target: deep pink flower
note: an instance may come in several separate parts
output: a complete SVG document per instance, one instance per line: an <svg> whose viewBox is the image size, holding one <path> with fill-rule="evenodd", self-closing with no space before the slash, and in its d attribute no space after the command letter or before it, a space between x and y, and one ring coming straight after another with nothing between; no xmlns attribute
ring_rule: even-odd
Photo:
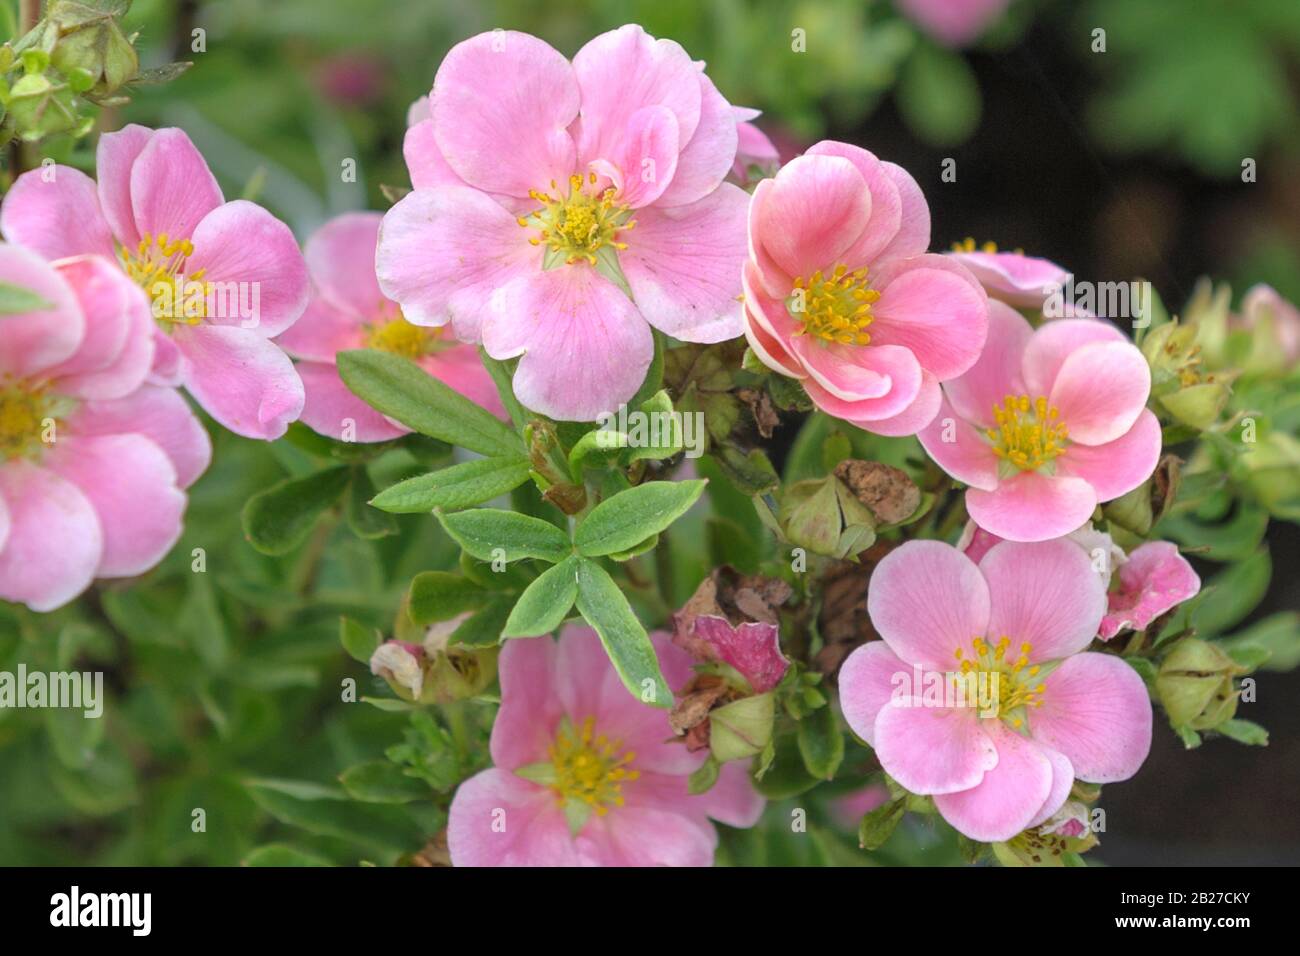
<svg viewBox="0 0 1300 956"><path fill-rule="evenodd" d="M127 577L141 574L158 562L178 539L186 501L184 489L205 469L211 454L207 434L176 390L145 384L154 353L151 315L145 295L110 260L89 256L66 258L53 267L28 249L0 243L0 281L34 292L50 308L0 316L0 599L24 603L37 612L53 610L75 597L96 577Z"/></svg>
<svg viewBox="0 0 1300 956"><path fill-rule="evenodd" d="M1126 628L1142 630L1161 615L1197 594L1200 589L1200 579L1190 564L1179 552L1178 547L1168 541L1146 542L1134 550L1118 568L1118 586L1108 595L1108 611L1101 624L1100 637L1107 641Z"/></svg>
<svg viewBox="0 0 1300 956"><path fill-rule="evenodd" d="M1072 541L1058 540L1038 543L1003 542L990 549L977 565L955 548L937 541L911 541L890 552L873 571L868 594L868 614L883 639L856 648L839 671L839 697L848 726L873 747L884 770L910 792L933 795L937 809L950 824L973 840L1003 841L1050 818L1063 804L1076 778L1100 784L1129 779L1144 762L1151 744L1152 708L1143 680L1127 663L1114 655L1083 652L1095 636L1106 608L1105 590L1085 552ZM930 684L949 689L974 684L989 691L982 700L969 693L960 705L950 697L929 698Z"/></svg>
<svg viewBox="0 0 1300 956"><path fill-rule="evenodd" d="M426 119L417 105L403 148L415 188L385 215L376 265L381 287L415 325L450 327L462 342L481 342L495 359L521 357L514 378L515 393L527 407L558 419L592 420L631 397L643 380L654 350L650 325L679 340L713 343L740 335L739 276L744 254L745 192L723 181L737 154L737 131L732 108L680 46L630 25L594 38L570 62L544 42L524 33L493 30L453 47L438 69Z"/></svg>
<svg viewBox="0 0 1300 956"><path fill-rule="evenodd" d="M1059 291L1065 284L1071 274L1067 270L1046 259L1024 255L1020 252L1000 252L991 244L977 248L971 239L947 255L966 266L990 296L1017 307L1030 307L1041 309L1054 288Z"/></svg>
<svg viewBox="0 0 1300 956"><path fill-rule="evenodd" d="M300 360L297 366L306 394L301 420L315 431L334 438L365 442L389 440L409 432L357 398L341 381L335 363L338 351L370 347L411 358L429 373L497 415L505 413L493 383L473 346L462 345L444 337L441 329L417 326L405 321L398 306L383 296L374 273L374 259L382 215L374 212L347 213L329 221L308 239L304 254L316 293L301 319L276 339L277 344Z"/></svg>
<svg viewBox="0 0 1300 956"><path fill-rule="evenodd" d="M787 672L789 663L780 650L777 625L763 622L744 622L734 627L725 617L717 615L699 615L693 619L689 637L677 640L679 645L688 645L687 649L695 652L701 659L721 661L732 667L746 679L755 693L764 693L775 688Z"/></svg>
<svg viewBox="0 0 1300 956"><path fill-rule="evenodd" d="M756 109L734 106L733 113L737 122L738 147L736 156L732 169L732 175L742 183L748 183L750 166L755 166L766 172L775 170L779 163L780 157L778 149L768 136L752 121L762 114Z"/></svg>
<svg viewBox="0 0 1300 956"><path fill-rule="evenodd" d="M594 631L570 626L559 637L509 640L500 655L501 706L491 733L490 750L494 766L461 783L450 808L448 842L453 863L458 866L661 865L705 866L712 862L718 837L709 817L736 827L754 826L764 806L741 763L725 764L715 785L700 796L688 795L687 778L707 757L672 741L667 711L644 704L627 693ZM691 678L691 657L661 632L651 635L666 681L677 689Z"/></svg>
<svg viewBox="0 0 1300 956"><path fill-rule="evenodd" d="M977 360L986 337L987 296L967 270L949 257L926 253L931 232L928 208L917 184L903 169L857 147L825 140L783 167L774 178L758 183L749 215L749 257L744 271L745 334L756 355L770 368L799 380L821 410L872 432L888 435L911 435L930 422L941 404L940 382L962 374Z"/></svg>
<svg viewBox="0 0 1300 956"><path fill-rule="evenodd" d="M1161 450L1161 430L1155 415L1144 407L1150 390L1150 370L1140 351L1109 323L1092 319L1060 319L1033 330L1023 316L1003 303L990 300L988 342L978 362L963 375L945 384L943 407L918 437L930 456L952 477L970 486L965 496L968 513L985 530L1012 541L1041 541L1065 535L1083 526L1099 503L1119 497L1144 482L1154 470Z"/></svg>
<svg viewBox="0 0 1300 956"><path fill-rule="evenodd" d="M948 47L961 47L972 43L1003 13L1011 0L895 0L902 13L938 43Z"/></svg>
<svg viewBox="0 0 1300 956"><path fill-rule="evenodd" d="M57 165L27 172L16 181L0 208L0 227L6 237L53 260L86 253L104 256L116 263L152 297L156 323L153 380L160 384L181 385L224 427L250 438L277 439L302 410L303 388L289 358L269 340L291 326L306 306L309 290L307 272L290 229L259 206L243 200L227 202L204 160L183 130L130 126L100 137L97 154L98 184L76 169Z"/></svg>

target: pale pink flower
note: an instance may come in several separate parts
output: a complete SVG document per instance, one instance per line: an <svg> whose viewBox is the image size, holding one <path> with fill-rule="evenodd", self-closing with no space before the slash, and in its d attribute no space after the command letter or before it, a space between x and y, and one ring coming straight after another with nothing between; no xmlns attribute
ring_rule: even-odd
<svg viewBox="0 0 1300 956"><path fill-rule="evenodd" d="M73 599L97 577L128 577L141 574L160 561L180 535L187 488L207 466L211 448L206 432L176 390L145 384L154 353L150 311L144 294L108 259L90 256L69 257L52 266L31 250L0 243L0 282L30 290L49 306L38 311L0 315L0 599L21 602L36 611L49 611Z"/></svg>
<svg viewBox="0 0 1300 956"><path fill-rule="evenodd" d="M381 287L413 324L450 326L458 339L482 344L497 359L521 357L513 379L516 396L530 409L563 420L592 420L630 398L643 380L653 355L652 327L683 341L713 343L740 335L739 277L744 255L745 191L723 181L736 157L737 131L732 108L680 46L630 25L594 38L570 62L544 42L524 33L503 30L482 34L454 46L439 68L427 110L414 106L403 150L415 188L385 215L376 264Z"/></svg>
<svg viewBox="0 0 1300 956"><path fill-rule="evenodd" d="M884 770L909 792L933 796L938 812L958 830L976 841L1002 841L1051 818L1064 803L1076 778L1098 784L1126 780L1137 772L1150 750L1153 712L1144 682L1119 656L1084 651L1096 634L1106 607L1105 589L1082 548L1067 540L1034 543L1002 542L988 551L978 565L949 544L924 540L907 542L887 555L874 570L868 591L868 614L883 640L870 642L853 651L839 673L839 697L847 724L873 748ZM948 689L974 684L989 690L984 701L972 694L932 699L929 682Z"/></svg>
<svg viewBox="0 0 1300 956"><path fill-rule="evenodd" d="M1263 323L1269 323L1286 363L1291 364L1300 359L1300 309L1285 299L1272 287L1261 283L1251 287L1243 297L1240 317L1234 317L1234 326L1254 331Z"/></svg>
<svg viewBox="0 0 1300 956"><path fill-rule="evenodd" d="M1053 290L1060 291L1070 277L1069 271L1047 259L1025 255L1021 252L1000 252L990 243L978 248L972 239L956 247L948 255L965 266L981 284L989 296L1014 306L1041 309Z"/></svg>
<svg viewBox="0 0 1300 956"><path fill-rule="evenodd" d="M896 0L896 4L904 15L911 20L936 42L948 47L963 47L975 41L1008 7L1010 0Z"/></svg>
<svg viewBox="0 0 1300 956"><path fill-rule="evenodd" d="M752 121L762 114L759 110L745 107L733 106L733 113L737 122L738 147L736 157L732 167L732 175L742 183L748 183L750 166L754 166L767 173L775 170L779 164L780 158L779 151L770 138Z"/></svg>
<svg viewBox="0 0 1300 956"><path fill-rule="evenodd" d="M1033 330L1023 316L1002 302L989 301L988 342L978 362L963 375L945 384L942 408L918 437L928 454L952 477L969 486L965 500L969 515L983 529L1012 541L1041 541L1068 534L1086 523L1098 503L1112 500L1137 487L1153 473L1162 447L1159 421L1145 406L1150 390L1150 370L1140 351L1109 323L1093 319L1060 319Z"/></svg>
<svg viewBox="0 0 1300 956"><path fill-rule="evenodd" d="M986 339L987 296L965 267L948 257L926 253L930 236L929 209L914 179L901 168L855 146L825 140L781 168L775 177L758 183L749 215L749 257L744 270L745 332L751 347L764 365L799 380L820 410L884 436L913 434L930 422L941 405L940 382L962 374L974 364Z"/></svg>
<svg viewBox="0 0 1300 956"><path fill-rule="evenodd" d="M338 351L370 347L413 359L428 373L494 413L505 416L497 391L475 348L446 338L442 329L416 326L406 321L397 305L383 296L375 276L374 260L382 213L363 212L343 214L323 225L306 243L304 252L315 293L304 315L275 341L299 361L297 369L306 393L300 420L322 435L361 442L384 441L404 435L410 430L377 412L350 391L339 376L335 362Z"/></svg>
<svg viewBox="0 0 1300 956"><path fill-rule="evenodd" d="M1099 636L1104 640L1109 640L1126 628L1142 630L1161 615L1197 594L1200 589L1200 579L1190 564L1179 552L1177 546L1170 542L1157 541L1145 543L1136 548L1117 569L1118 585L1108 596L1108 611L1102 622Z"/></svg>
<svg viewBox="0 0 1300 956"><path fill-rule="evenodd" d="M741 763L725 764L714 787L695 797L687 792L687 777L708 758L674 742L666 710L645 704L628 694L593 630L570 626L557 641L547 638L508 640L500 656L501 705L491 733L490 750L494 766L461 783L450 808L447 843L455 866L667 865L708 866L719 841L710 818L737 827L754 826L764 806ZM651 635L668 686L681 689L692 677L690 656L661 632Z"/></svg>
<svg viewBox="0 0 1300 956"><path fill-rule="evenodd" d="M0 210L0 227L7 238L52 259L92 253L110 258L152 296L156 329L153 380L160 384L183 385L213 418L231 431L251 438L272 439L281 436L303 407L303 388L288 357L269 340L293 324L305 308L310 288L302 256L290 229L261 207L243 200L226 202L205 161L183 130L130 126L100 137L97 153L98 184L77 169L59 165L28 171L15 182Z"/></svg>

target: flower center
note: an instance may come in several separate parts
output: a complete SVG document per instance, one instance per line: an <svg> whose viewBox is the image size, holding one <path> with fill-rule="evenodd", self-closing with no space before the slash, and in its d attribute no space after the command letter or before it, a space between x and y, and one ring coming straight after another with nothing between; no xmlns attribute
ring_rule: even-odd
<svg viewBox="0 0 1300 956"><path fill-rule="evenodd" d="M366 326L365 343L366 347L414 359L420 358L437 351L442 330L438 328L428 328L417 326L407 321L399 313L396 317L378 320Z"/></svg>
<svg viewBox="0 0 1300 956"><path fill-rule="evenodd" d="M621 230L631 230L635 225L630 207L615 201L616 189L607 188L597 193L593 188L598 179L593 172L587 180L576 174L570 177L568 196L559 197L557 184L552 180L551 187L558 196L531 190L529 196L541 204L540 208L517 220L522 227L540 230L540 235L529 240L534 245L547 245L549 257L561 258L567 265L583 261L595 266L597 251L607 246L620 251L628 247L614 237Z"/></svg>
<svg viewBox="0 0 1300 956"><path fill-rule="evenodd" d="M638 779L639 772L630 768L636 754L630 750L619 752L622 748L621 740L610 741L605 735L595 736L593 717L587 717L579 728L574 728L566 719L549 750L556 777L551 786L561 804L574 799L602 816L607 814L610 806L623 806L622 784Z"/></svg>
<svg viewBox="0 0 1300 956"><path fill-rule="evenodd" d="M195 250L189 239L173 240L164 232L155 237L146 233L134 250L120 249L126 273L149 294L155 319L164 326L178 323L197 325L206 315L210 284L202 281L207 270L201 269L191 275L185 275L185 263Z"/></svg>
<svg viewBox="0 0 1300 956"><path fill-rule="evenodd" d="M867 280L868 269L864 267L850 272L844 264L838 264L828 277L820 269L807 279L801 276L794 280L794 291L787 301L787 309L793 318L802 322L804 328L795 334L810 334L826 341L842 344L865 345L871 341L866 329L873 320L871 307L881 294L870 287Z"/></svg>
<svg viewBox="0 0 1300 956"><path fill-rule="evenodd" d="M1029 642L1021 643L1018 655L1013 658L1008 654L1011 644L1011 638L1003 634L994 645L982 637L972 638L972 655L960 646L954 652L961 672L953 677L967 684L975 694L967 699L975 700L982 711L981 715L1007 720L1016 729L1023 727L1025 708L1041 706L1043 687L1040 676L1041 666L1028 664L1032 646Z"/></svg>
<svg viewBox="0 0 1300 956"><path fill-rule="evenodd" d="M56 403L45 394L43 386L34 387L23 381L0 378L0 461L22 457L31 457L47 443L54 440L57 424L53 415Z"/></svg>
<svg viewBox="0 0 1300 956"><path fill-rule="evenodd" d="M1041 396L1031 401L1027 395L1006 395L1002 404L993 406L993 414L997 427L986 431L987 436L993 443L996 456L1023 471L1036 470L1051 462L1066 449L1068 434L1065 424L1059 421L1059 410L1055 407L1049 407L1047 398Z"/></svg>

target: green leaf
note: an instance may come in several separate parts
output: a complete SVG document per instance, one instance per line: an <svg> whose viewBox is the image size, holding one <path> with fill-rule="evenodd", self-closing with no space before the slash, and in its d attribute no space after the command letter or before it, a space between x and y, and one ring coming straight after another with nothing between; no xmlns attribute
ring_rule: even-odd
<svg viewBox="0 0 1300 956"><path fill-rule="evenodd" d="M1236 659L1239 652L1249 648L1268 654L1266 662L1261 662L1264 669L1271 671L1288 671L1300 664L1300 614L1293 611L1276 613L1225 639L1220 642L1226 651Z"/></svg>
<svg viewBox="0 0 1300 956"><path fill-rule="evenodd" d="M340 641L346 652L355 660L367 665L370 659L383 640L382 635L378 629L368 627L348 617L340 617Z"/></svg>
<svg viewBox="0 0 1300 956"><path fill-rule="evenodd" d="M328 860L286 844L266 844L253 850L242 861L242 865L249 867L329 867L335 865Z"/></svg>
<svg viewBox="0 0 1300 956"><path fill-rule="evenodd" d="M514 489L528 480L531 465L527 457L520 455L508 455L473 460L403 481L380 492L371 503L375 508L392 513L426 513L438 508L453 510L488 501Z"/></svg>
<svg viewBox="0 0 1300 956"><path fill-rule="evenodd" d="M241 520L245 537L256 550L268 555L283 555L295 549L305 540L319 517L337 502L349 486L351 471L347 466L337 466L302 478L285 480L248 499L241 513Z"/></svg>
<svg viewBox="0 0 1300 956"><path fill-rule="evenodd" d="M411 620L418 625L424 626L441 621L449 620L464 612L480 608L490 600L490 594L477 584L459 575L443 571L433 571L419 573L413 578L409 592L408 614Z"/></svg>
<svg viewBox="0 0 1300 956"><path fill-rule="evenodd" d="M897 106L906 123L927 143L941 146L954 145L965 141L978 125L981 109L980 91L973 72L963 56L937 47L929 43L921 43L904 65L895 94Z"/></svg>
<svg viewBox="0 0 1300 956"><path fill-rule="evenodd" d="M672 696L661 673L654 648L644 628L636 617L622 591L606 571L593 561L580 558L577 571L577 605L581 614L596 631L612 663L629 692L645 703L664 708L672 706Z"/></svg>
<svg viewBox="0 0 1300 956"><path fill-rule="evenodd" d="M302 828L314 834L342 839L369 850L392 856L419 848L426 838L415 819L399 807L362 803L348 799L345 791L337 787L325 787L307 782L255 779L244 782L248 792L262 809L283 823Z"/></svg>
<svg viewBox="0 0 1300 956"><path fill-rule="evenodd" d="M372 760L351 767L340 775L339 780L347 794L354 799L368 803L404 803L419 799L428 799L432 792L426 783L403 773L401 769L389 760Z"/></svg>
<svg viewBox="0 0 1300 956"><path fill-rule="evenodd" d="M844 738L833 708L828 705L813 711L797 723L798 746L806 768L811 775L826 780L832 780L844 757Z"/></svg>
<svg viewBox="0 0 1300 956"><path fill-rule="evenodd" d="M1240 743L1255 746L1267 746L1269 739L1268 731L1260 725L1250 721L1239 719L1230 719L1217 725L1214 729L1218 732Z"/></svg>
<svg viewBox="0 0 1300 956"><path fill-rule="evenodd" d="M575 532L574 543L580 553L590 557L629 551L654 535L664 530L689 509L699 497L707 482L702 479L678 482L659 481L646 483L620 493L595 506Z"/></svg>
<svg viewBox="0 0 1300 956"><path fill-rule="evenodd" d="M1257 551L1245 560L1230 566L1210 579L1203 591L1205 596L1190 617L1200 637L1211 637L1222 633L1244 619L1265 596L1271 575L1271 560L1267 548Z"/></svg>
<svg viewBox="0 0 1300 956"><path fill-rule="evenodd" d="M352 470L351 481L345 507L346 520L353 532L363 539L376 539L398 532L397 524L391 516L373 507L369 501L375 496L375 489L365 465L355 465Z"/></svg>
<svg viewBox="0 0 1300 956"><path fill-rule="evenodd" d="M437 513L447 533L471 556L483 561L503 560L509 562L527 558L538 558L556 564L573 551L567 536L555 526L538 518L498 509L474 509L450 514Z"/></svg>
<svg viewBox="0 0 1300 956"><path fill-rule="evenodd" d="M502 638L523 638L540 636L556 629L567 616L577 596L577 573L580 557L572 555L562 562L548 569L529 585L511 611L502 634Z"/></svg>
<svg viewBox="0 0 1300 956"><path fill-rule="evenodd" d="M512 429L489 412L427 373L412 361L392 354L370 350L352 350L339 353L337 358L340 375L350 389L374 408L418 432L487 456L520 453L523 449L522 442Z"/></svg>
<svg viewBox="0 0 1300 956"><path fill-rule="evenodd" d="M205 573L195 573L190 576L186 597L181 607L179 621L182 629L188 636L196 652L207 668L215 672L220 670L228 663L230 656L230 638L218 604L209 575Z"/></svg>
<svg viewBox="0 0 1300 956"><path fill-rule="evenodd" d="M512 364L492 358L481 345L478 349L480 359L493 381L503 405L517 429L522 430L531 417L527 409L519 402L514 393Z"/></svg>
<svg viewBox="0 0 1300 956"><path fill-rule="evenodd" d="M859 843L864 850L875 850L884 845L897 827L905 813L906 803L905 799L894 799L865 814L859 826Z"/></svg>
<svg viewBox="0 0 1300 956"><path fill-rule="evenodd" d="M499 597L490 601L486 606L466 619L448 638L448 644L459 644L469 647L491 647L500 643L505 625L512 607L512 599Z"/></svg>
<svg viewBox="0 0 1300 956"><path fill-rule="evenodd" d="M688 779L688 792L692 795L698 795L706 792L714 786L720 774L721 766L717 760L710 756L698 769L691 773Z"/></svg>
<svg viewBox="0 0 1300 956"><path fill-rule="evenodd" d="M47 301L34 291L8 282L0 282L0 314L16 314L52 310L55 306Z"/></svg>

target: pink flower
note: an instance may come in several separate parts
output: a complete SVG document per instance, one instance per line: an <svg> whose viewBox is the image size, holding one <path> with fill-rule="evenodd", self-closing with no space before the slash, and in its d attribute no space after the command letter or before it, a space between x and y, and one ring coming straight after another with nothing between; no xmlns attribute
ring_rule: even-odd
<svg viewBox="0 0 1300 956"><path fill-rule="evenodd" d="M1250 287L1243 298L1240 317L1235 320L1234 325L1254 331L1262 324L1271 326L1272 334L1281 348L1282 356L1287 364L1295 363L1300 357L1300 309L1285 299L1270 286L1261 283Z"/></svg>
<svg viewBox="0 0 1300 956"><path fill-rule="evenodd" d="M441 331L407 323L398 307L382 295L373 269L382 214L363 212L344 214L329 221L308 240L304 253L316 292L302 318L276 339L276 343L301 362L296 367L306 393L301 420L315 431L334 438L367 442L388 440L409 432L357 398L343 383L334 364L338 351L370 347L412 358L431 375L498 415L505 415L493 383L474 348L446 340Z"/></svg>
<svg viewBox="0 0 1300 956"><path fill-rule="evenodd" d="M491 733L490 750L494 766L461 783L450 808L448 842L453 863L458 866L663 865L703 866L711 864L718 837L709 817L739 828L755 825L764 806L740 763L724 765L715 786L701 795L688 795L687 778L707 758L671 741L668 711L641 703L626 692L593 630L570 626L557 641L546 638L509 640L500 654L501 706ZM669 686L683 687L691 676L690 657L661 632L651 636Z"/></svg>
<svg viewBox="0 0 1300 956"><path fill-rule="evenodd" d="M98 184L76 169L58 165L24 173L14 184L0 210L0 228L9 240L25 245L51 260L85 253L101 255L116 263L151 296L156 323L153 381L169 385L183 384L204 409L229 430L251 438L277 439L302 410L303 388L289 358L269 340L291 326L306 306L309 290L305 265L290 229L259 206L243 200L227 202L204 160L182 129L156 130L133 125L100 137L97 154Z"/></svg>
<svg viewBox="0 0 1300 956"><path fill-rule="evenodd" d="M742 189L722 182L737 155L737 132L732 108L680 46L629 25L590 40L570 62L544 42L521 32L484 33L454 46L438 69L426 119L417 105L403 147L415 189L386 213L376 261L381 288L417 326L450 326L458 340L481 343L497 360L521 356L514 378L515 393L526 407L555 418L591 421L631 397L643 380L653 354L652 327L685 342L717 342L740 335L739 277L744 255L744 219L748 198Z"/></svg>
<svg viewBox="0 0 1300 956"><path fill-rule="evenodd" d="M692 621L690 635L676 643L689 645L687 649L695 652L700 659L722 661L742 675L757 695L773 689L779 684L788 669L789 663L780 650L777 625L763 622L744 622L734 627L725 617L716 615L700 615Z"/></svg>
<svg viewBox="0 0 1300 956"><path fill-rule="evenodd" d="M1118 587L1108 595L1108 611L1101 624L1100 637L1108 641L1127 627L1140 631L1161 615L1197 594L1200 589L1200 579L1190 564L1179 552L1177 546L1169 542L1155 541L1137 547L1118 568Z"/></svg>
<svg viewBox="0 0 1300 956"><path fill-rule="evenodd" d="M144 573L165 555L180 535L187 488L207 466L211 454L207 433L175 390L144 384L154 356L151 318L146 297L110 260L88 256L66 258L53 267L28 249L0 243L0 282L30 290L49 307L0 317L0 599L24 603L37 612L53 610L77 596L96 577L128 577Z"/></svg>
<svg viewBox="0 0 1300 956"><path fill-rule="evenodd" d="M1065 269L1046 259L1024 255L1020 252L999 252L991 242L977 248L973 240L969 239L947 255L966 266L990 296L1017 307L1042 308L1053 289L1061 290L1071 274Z"/></svg>
<svg viewBox="0 0 1300 956"><path fill-rule="evenodd" d="M1002 302L990 301L988 342L978 362L965 374L945 384L943 407L918 437L928 454L952 477L968 485L966 508L979 527L1010 541L1040 541L1068 534L1086 523L1098 503L1115 499L1146 481L1155 468L1161 449L1161 430L1155 415L1144 407L1150 390L1150 370L1140 351L1109 323L1091 319L1060 319L1033 330L1021 315Z"/></svg>
<svg viewBox="0 0 1300 956"><path fill-rule="evenodd" d="M987 296L967 270L949 257L925 253L930 237L929 210L916 182L902 169L854 146L824 140L759 184L754 193L749 220L749 258L744 270L745 332L751 348L769 368L801 380L812 400L826 413L883 435L911 435L930 422L941 405L939 382L962 374L974 364L986 339Z"/></svg>
<svg viewBox="0 0 1300 956"><path fill-rule="evenodd" d="M947 47L963 47L973 42L1001 15L1009 4L1010 0L895 0L902 13L935 41Z"/></svg>
<svg viewBox="0 0 1300 956"><path fill-rule="evenodd" d="M873 783L832 800L828 808L833 819L842 827L856 829L864 816L890 800L889 790L883 784Z"/></svg>
<svg viewBox="0 0 1300 956"><path fill-rule="evenodd" d="M755 166L764 171L774 171L779 164L779 151L768 136L752 121L761 115L760 111L751 108L732 106L733 114L737 122L738 145L736 157L732 167L732 175L742 183L748 183L750 166Z"/></svg>
<svg viewBox="0 0 1300 956"><path fill-rule="evenodd" d="M868 615L883 639L861 646L848 657L839 675L840 702L848 725L873 747L885 772L912 793L933 795L936 808L950 824L973 840L1003 841L1052 817L1063 804L1076 778L1100 784L1129 779L1144 762L1151 744L1152 709L1143 680L1126 662L1110 654L1083 652L1096 634L1106 607L1105 591L1085 552L1070 540L1031 543L1003 542L990 549L978 565L950 545L934 541L909 541L886 556L873 571L868 597ZM960 697L952 692L974 685L979 690Z"/></svg>

